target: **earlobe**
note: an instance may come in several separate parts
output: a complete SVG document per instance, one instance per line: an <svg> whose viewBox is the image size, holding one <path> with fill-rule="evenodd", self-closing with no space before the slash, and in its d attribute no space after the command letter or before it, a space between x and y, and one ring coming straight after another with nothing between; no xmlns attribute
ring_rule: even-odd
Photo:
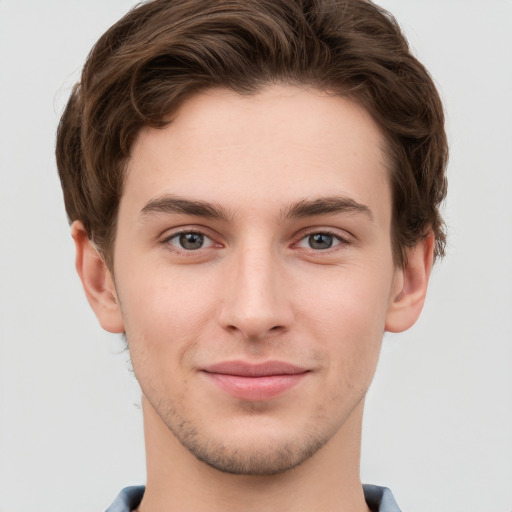
<svg viewBox="0 0 512 512"><path fill-rule="evenodd" d="M423 239L407 251L407 262L403 269L399 269L395 278L398 284L391 298L387 313L385 328L387 332L402 332L411 327L418 319L424 304L428 283L433 262L434 242L434 235L430 233Z"/></svg>
<svg viewBox="0 0 512 512"><path fill-rule="evenodd" d="M103 259L94 245L90 240L84 227L80 221L73 221L71 228L71 233L74 240L76 251L75 265L83 286L86 296L102 327L109 332L118 333L125 332L120 308L112 276Z"/></svg>

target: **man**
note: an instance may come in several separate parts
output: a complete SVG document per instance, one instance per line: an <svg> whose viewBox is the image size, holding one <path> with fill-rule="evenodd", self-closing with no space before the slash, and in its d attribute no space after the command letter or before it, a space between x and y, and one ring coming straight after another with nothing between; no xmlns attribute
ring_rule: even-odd
<svg viewBox="0 0 512 512"><path fill-rule="evenodd" d="M445 170L447 151L441 102L427 71L408 51L407 44L391 16L366 0L178 1L158 0L141 4L108 30L92 51L61 120L57 143L57 160L76 250L76 266L88 299L103 329L125 334L134 371L142 390L147 460L147 485L123 490L109 511L237 511L242 510L399 511L390 490L360 484L359 461L364 398L374 373L384 331L399 332L412 326L421 312L433 259L442 255L445 237L438 207L446 195Z"/></svg>

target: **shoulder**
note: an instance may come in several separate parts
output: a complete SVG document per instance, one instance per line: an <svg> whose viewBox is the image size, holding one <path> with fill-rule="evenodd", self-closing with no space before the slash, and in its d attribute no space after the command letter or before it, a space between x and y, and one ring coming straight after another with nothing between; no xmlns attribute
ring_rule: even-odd
<svg viewBox="0 0 512 512"><path fill-rule="evenodd" d="M367 484L363 484L363 488L365 499L372 512L401 512L390 489L385 487Z"/></svg>
<svg viewBox="0 0 512 512"><path fill-rule="evenodd" d="M145 486L131 486L123 489L118 495L112 504L105 512L130 512L136 509L139 505L142 499L145 490Z"/></svg>
<svg viewBox="0 0 512 512"><path fill-rule="evenodd" d="M372 512L401 512L390 489L388 488L374 485L364 484L363 489L366 501ZM131 512L140 504L145 488L144 486L131 486L123 489L118 495L115 500L105 512Z"/></svg>

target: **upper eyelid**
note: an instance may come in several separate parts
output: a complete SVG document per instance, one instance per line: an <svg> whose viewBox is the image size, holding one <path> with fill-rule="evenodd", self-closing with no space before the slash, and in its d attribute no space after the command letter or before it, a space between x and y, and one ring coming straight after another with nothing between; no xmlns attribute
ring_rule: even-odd
<svg viewBox="0 0 512 512"><path fill-rule="evenodd" d="M175 253L185 255L201 254L205 251L214 248L219 245L216 238L206 233L204 229L190 228L184 228L180 228L168 229L158 236L157 240L158 244ZM195 234L203 236L207 246L205 247L201 247L197 249L193 250L180 247L176 241L182 234Z"/></svg>
<svg viewBox="0 0 512 512"><path fill-rule="evenodd" d="M159 243L168 250L179 256L184 257L196 258L213 248L219 248L219 243L215 239L201 231L190 229L181 229L169 234L169 235L162 238ZM208 241L208 245L205 247L200 247L196 249L187 249L183 247L180 247L170 242L183 234L197 234L202 236Z"/></svg>
<svg viewBox="0 0 512 512"><path fill-rule="evenodd" d="M178 229L180 230L173 231L170 233L164 232L163 236L167 239L173 238L179 235L186 234L198 234L211 238L208 234L201 230L195 229Z"/></svg>
<svg viewBox="0 0 512 512"><path fill-rule="evenodd" d="M187 230L183 231L178 231L168 235L168 236L164 237L164 240L170 240L185 234L189 234L200 235L204 237L213 241L212 237L203 232L199 231L190 230Z"/></svg>
<svg viewBox="0 0 512 512"><path fill-rule="evenodd" d="M345 246L350 244L351 240L347 237L343 237L337 234L331 233L327 231L314 231L297 239L292 245L297 247L308 238L313 235L318 234L323 234L331 236L336 239L337 243L330 247L326 249L319 250L317 249L309 248L309 250L316 252L319 251L323 253L327 253L333 250L335 250L341 246ZM307 247L303 249L308 249Z"/></svg>
<svg viewBox="0 0 512 512"><path fill-rule="evenodd" d="M298 232L295 238L296 241L299 241L306 237L310 236L314 234L327 234L335 237L340 239L340 240L348 242L356 238L353 234L345 230L339 228L319 227L315 227L310 228L306 228Z"/></svg>
<svg viewBox="0 0 512 512"><path fill-rule="evenodd" d="M200 234L213 240L221 237L210 228L208 228L205 226L189 225L191 226L181 226L173 228L168 228L162 231L157 237L163 241L168 240L182 234L191 233Z"/></svg>
<svg viewBox="0 0 512 512"><path fill-rule="evenodd" d="M162 232L158 237L163 242L167 241L179 235L187 233L195 233L200 234L208 238L215 243L225 244L225 238L216 231L206 226L200 225L186 225L173 228L168 228ZM291 241L292 245L311 235L321 233L330 235L344 242L350 242L358 238L356 236L344 229L324 226L311 226L299 230L296 234L291 237Z"/></svg>

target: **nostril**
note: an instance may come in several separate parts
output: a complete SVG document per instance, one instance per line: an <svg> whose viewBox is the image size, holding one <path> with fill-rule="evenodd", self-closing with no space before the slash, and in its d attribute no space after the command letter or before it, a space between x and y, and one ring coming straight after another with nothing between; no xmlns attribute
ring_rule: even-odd
<svg viewBox="0 0 512 512"><path fill-rule="evenodd" d="M276 334L282 333L286 328L282 325L276 325L269 328L265 328L262 326L257 327L253 326L238 326L234 324L229 324L225 326L226 331L232 334L240 333L244 338L252 340L259 340L270 334Z"/></svg>

